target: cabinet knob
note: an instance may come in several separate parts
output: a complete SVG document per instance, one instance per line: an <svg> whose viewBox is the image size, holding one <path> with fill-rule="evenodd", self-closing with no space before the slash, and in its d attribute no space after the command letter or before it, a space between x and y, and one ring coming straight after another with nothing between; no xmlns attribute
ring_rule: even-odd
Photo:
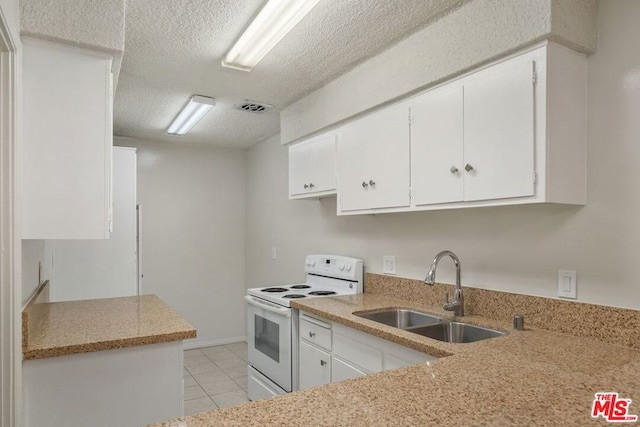
<svg viewBox="0 0 640 427"><path fill-rule="evenodd" d="M312 183L310 183L309 186L309 188L314 188L314 184Z"/></svg>
<svg viewBox="0 0 640 427"><path fill-rule="evenodd" d="M370 180L369 183L370 186L375 186L375 182L372 180Z"/></svg>
<svg viewBox="0 0 640 427"><path fill-rule="evenodd" d="M305 184L304 183L304 187L305 189L309 188L309 185Z"/></svg>
<svg viewBox="0 0 640 427"><path fill-rule="evenodd" d="M309 333L309 337L312 338L316 335L315 333L310 331Z"/></svg>
<svg viewBox="0 0 640 427"><path fill-rule="evenodd" d="M321 366L325 366L327 363L326 361L322 360L320 360L320 362Z"/></svg>
<svg viewBox="0 0 640 427"><path fill-rule="evenodd" d="M363 181L362 183L362 187L364 188L368 187L369 184L367 182Z"/></svg>
<svg viewBox="0 0 640 427"><path fill-rule="evenodd" d="M454 174L458 173L459 169L455 166L451 166L450 171L453 175Z"/></svg>
<svg viewBox="0 0 640 427"><path fill-rule="evenodd" d="M473 170L474 170L473 166L469 164L466 164L465 166L465 170L468 172L472 171Z"/></svg>

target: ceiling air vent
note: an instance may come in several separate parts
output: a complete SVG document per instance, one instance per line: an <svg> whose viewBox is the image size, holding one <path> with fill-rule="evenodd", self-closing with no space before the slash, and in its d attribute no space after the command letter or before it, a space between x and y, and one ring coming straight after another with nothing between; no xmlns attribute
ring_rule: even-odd
<svg viewBox="0 0 640 427"><path fill-rule="evenodd" d="M262 113L274 107L272 105L248 100L244 100L244 101L235 107L236 109L248 112L255 113Z"/></svg>

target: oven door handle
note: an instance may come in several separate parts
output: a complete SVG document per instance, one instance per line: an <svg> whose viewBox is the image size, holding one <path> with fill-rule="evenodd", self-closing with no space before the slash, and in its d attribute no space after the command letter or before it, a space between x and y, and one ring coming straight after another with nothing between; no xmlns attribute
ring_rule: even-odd
<svg viewBox="0 0 640 427"><path fill-rule="evenodd" d="M285 317L291 317L291 309L283 307L278 306L274 304L246 295L245 298L248 304L258 307Z"/></svg>

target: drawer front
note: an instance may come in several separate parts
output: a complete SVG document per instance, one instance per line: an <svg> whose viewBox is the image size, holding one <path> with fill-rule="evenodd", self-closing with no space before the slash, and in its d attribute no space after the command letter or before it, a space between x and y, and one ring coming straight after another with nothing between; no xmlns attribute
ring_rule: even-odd
<svg viewBox="0 0 640 427"><path fill-rule="evenodd" d="M333 354L339 356L345 360L350 361L372 372L381 372L383 367L383 355L382 351L376 348L359 342L334 331L333 337L334 341Z"/></svg>
<svg viewBox="0 0 640 427"><path fill-rule="evenodd" d="M331 351L331 329L323 327L319 325L303 319L301 317L300 322L300 338L306 341L313 343L318 346Z"/></svg>

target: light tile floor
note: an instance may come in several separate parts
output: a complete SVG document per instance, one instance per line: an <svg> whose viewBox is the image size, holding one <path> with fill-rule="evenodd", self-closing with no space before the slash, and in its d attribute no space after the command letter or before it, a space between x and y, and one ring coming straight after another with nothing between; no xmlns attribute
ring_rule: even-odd
<svg viewBox="0 0 640 427"><path fill-rule="evenodd" d="M185 415L189 415L248 402L247 393L247 343L241 343L228 344L184 351L184 397Z"/></svg>

